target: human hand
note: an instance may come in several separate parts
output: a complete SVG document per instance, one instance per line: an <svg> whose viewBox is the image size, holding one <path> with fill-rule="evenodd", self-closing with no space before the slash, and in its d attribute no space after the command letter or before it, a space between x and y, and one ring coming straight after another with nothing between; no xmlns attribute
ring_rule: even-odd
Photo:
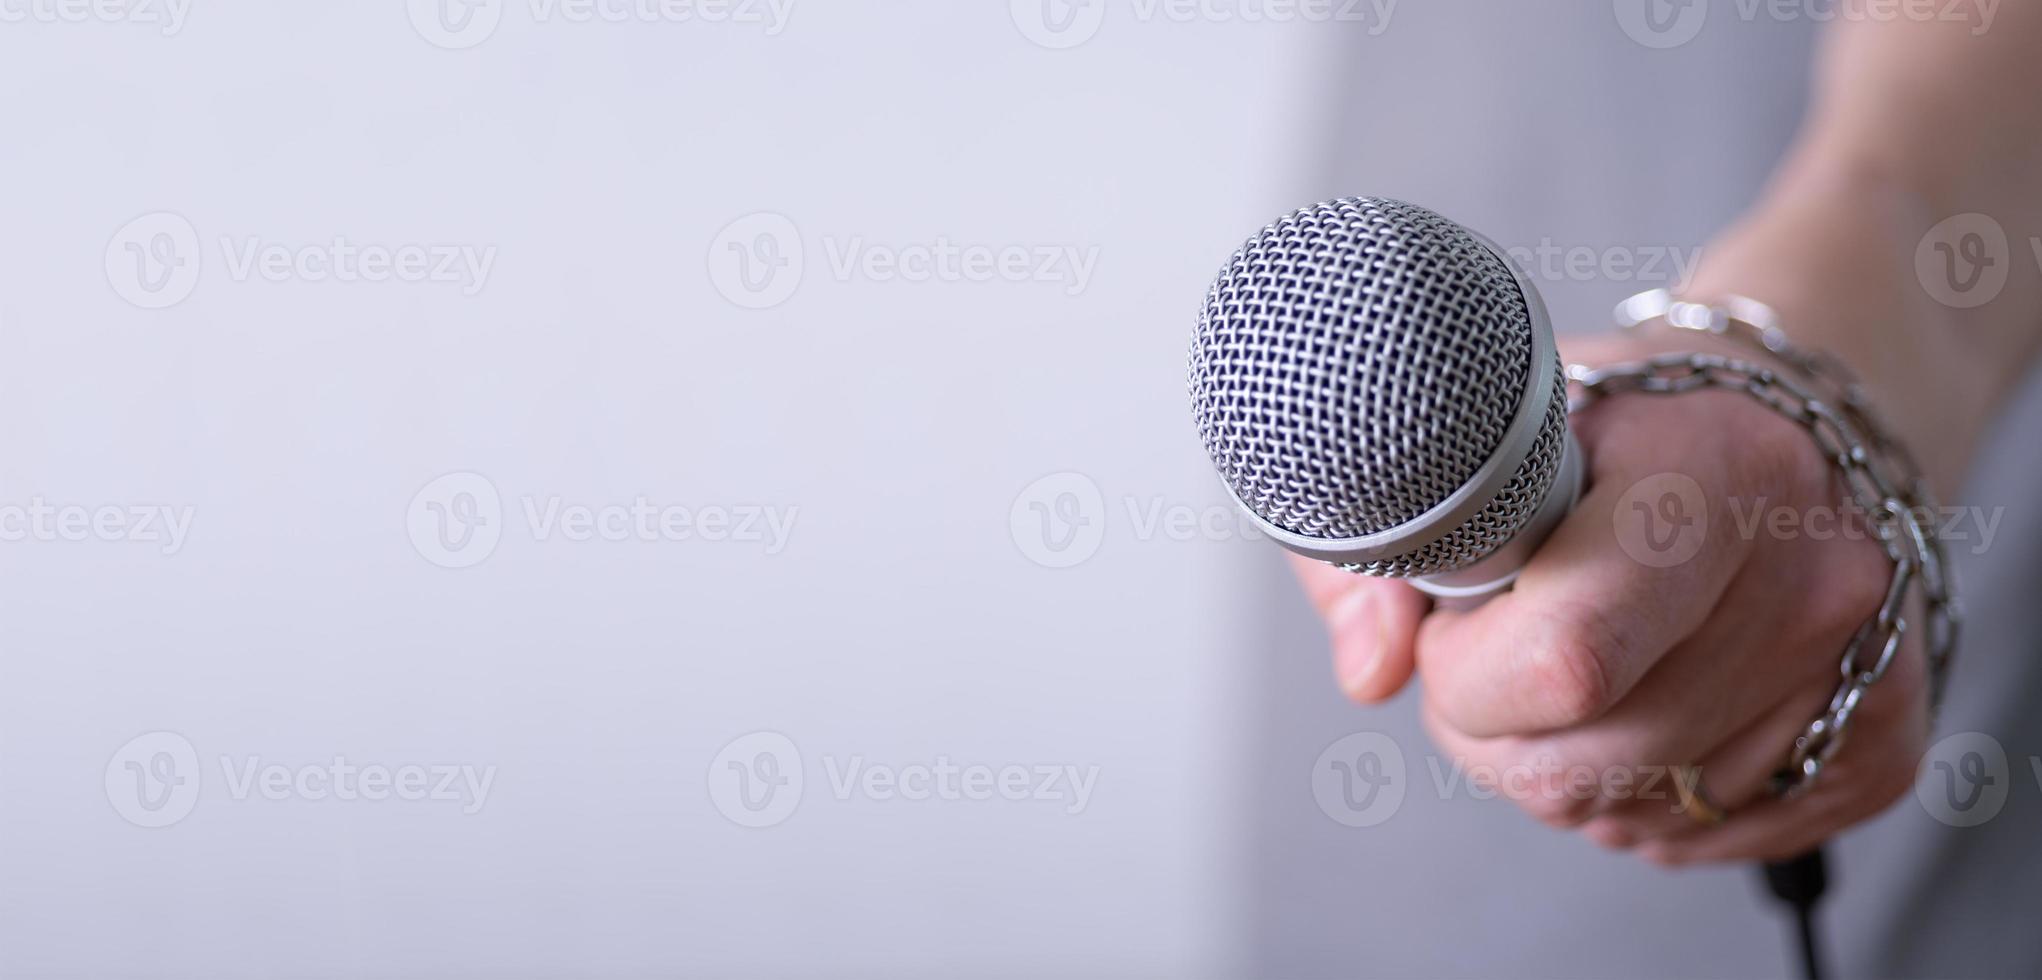
<svg viewBox="0 0 2042 980"><path fill-rule="evenodd" d="M1340 685L1356 701L1380 702L1422 676L1425 722L1439 746L1467 772L1508 774L1494 788L1544 822L1665 864L1789 857L1878 812L1908 791L1928 737L1927 672L1922 642L1912 632L1887 675L1865 697L1843 748L1808 793L1791 800L1772 799L1766 787L1795 739L1829 703L1845 644L1884 599L1893 569L1876 541L1850 529L1845 489L1806 431L1741 393L1704 391L1675 397L1619 396L1592 404L1570 420L1588 463L1588 486L1580 503L1525 567L1513 590L1470 612L1436 610L1411 586L1294 557L1306 591L1328 623ZM1680 338L1612 336L1561 345L1568 361L1602 365L1687 346ZM1685 813L1692 785L1697 779L1705 797L1733 815L1709 826Z"/></svg>

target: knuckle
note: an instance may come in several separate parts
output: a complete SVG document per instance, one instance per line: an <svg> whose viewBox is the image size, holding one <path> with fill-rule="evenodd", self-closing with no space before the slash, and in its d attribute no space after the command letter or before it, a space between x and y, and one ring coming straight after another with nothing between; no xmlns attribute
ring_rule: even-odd
<svg viewBox="0 0 2042 980"><path fill-rule="evenodd" d="M1525 812L1548 827L1570 830L1611 812L1613 801L1605 796L1595 760L1606 747L1600 737L1577 738L1570 735L1552 738L1530 739L1509 739L1511 761L1500 789Z"/></svg>
<svg viewBox="0 0 2042 980"><path fill-rule="evenodd" d="M1873 547L1849 548L1849 554L1839 555L1825 571L1815 590L1820 600L1816 604L1818 625L1832 632L1850 633L1879 612L1891 583L1892 568Z"/></svg>
<svg viewBox="0 0 2042 980"><path fill-rule="evenodd" d="M1582 826L1597 815L1598 809L1594 800L1558 793L1531 793L1519 797L1515 801L1522 810L1544 825L1557 829L1570 829Z"/></svg>
<svg viewBox="0 0 2042 980"><path fill-rule="evenodd" d="M1922 751L1909 747L1918 740L1912 733L1886 733L1862 733L1878 742L1878 751L1872 751L1870 743L1858 742L1847 748L1828 778L1836 784L1836 792L1842 794L1851 824L1885 810L1913 792Z"/></svg>
<svg viewBox="0 0 2042 980"><path fill-rule="evenodd" d="M1896 758L1858 769L1839 772L1834 775L1842 797L1839 801L1845 822L1852 825L1884 811L1911 793L1914 785L1914 769Z"/></svg>
<svg viewBox="0 0 2042 980"><path fill-rule="evenodd" d="M1884 778L1880 780L1879 807L1883 809L1913 790L1922 761L1928 750L1928 736L1925 701L1911 701L1915 708L1909 720L1898 723L1891 733L1892 749L1884 754L1882 769ZM1910 693L1909 697L1920 697Z"/></svg>
<svg viewBox="0 0 2042 980"><path fill-rule="evenodd" d="M1750 424L1742 427L1738 435L1738 449L1730 456L1729 477L1739 488L1786 493L1819 486L1827 471L1808 434L1798 426L1757 406L1751 406L1756 410Z"/></svg>
<svg viewBox="0 0 2042 980"><path fill-rule="evenodd" d="M1877 782L1871 795L1874 812L1884 811L1911 793L1914 784L1915 766L1903 764L1902 760L1895 760L1892 764L1885 766L1883 776Z"/></svg>
<svg viewBox="0 0 2042 980"><path fill-rule="evenodd" d="M1544 716L1556 727L1572 727L1596 720L1612 706L1616 695L1609 665L1624 656L1621 638L1601 614L1586 606L1575 606L1545 619L1521 652L1523 672Z"/></svg>

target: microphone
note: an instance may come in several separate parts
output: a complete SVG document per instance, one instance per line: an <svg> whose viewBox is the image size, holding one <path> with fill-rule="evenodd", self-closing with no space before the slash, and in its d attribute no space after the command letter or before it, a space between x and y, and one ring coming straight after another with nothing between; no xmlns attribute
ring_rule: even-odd
<svg viewBox="0 0 2042 980"><path fill-rule="evenodd" d="M1568 430L1566 388L1547 310L1529 278L1502 250L1472 231L1420 206L1383 198L1346 198L1295 211L1267 227L1235 253L1209 290L1190 354L1188 387L1203 444L1229 493L1258 529L1294 552L1362 573L1402 579L1450 605L1468 607L1509 588L1536 548L1580 498L1583 454Z"/></svg>
<svg viewBox="0 0 2042 980"><path fill-rule="evenodd" d="M1258 528L1293 552L1362 573L1405 580L1449 608L1470 608L1509 588L1530 556L1579 500L1584 478L1583 453L1567 427L1567 392L1548 313L1526 273L1491 241L1427 209L1392 199L1359 197L1327 202L1286 215L1246 242L1214 279L1190 351L1188 382L1195 419L1207 453L1232 497ZM1805 977L1821 976L1813 913L1827 878L1820 849L1764 866L1768 887L1798 915Z"/></svg>

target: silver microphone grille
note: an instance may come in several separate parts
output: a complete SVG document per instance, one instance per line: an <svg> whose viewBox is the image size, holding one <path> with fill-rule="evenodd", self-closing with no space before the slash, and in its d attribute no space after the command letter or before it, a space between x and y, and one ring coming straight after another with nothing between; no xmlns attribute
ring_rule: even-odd
<svg viewBox="0 0 2042 980"><path fill-rule="evenodd" d="M1468 566L1501 546L1530 518L1555 480L1565 436L1565 399L1551 342L1537 343L1536 332L1549 329L1510 265L1472 232L1422 207L1385 199L1351 198L1302 209L1270 225L1238 251L1211 287L1191 350L1189 384L1200 436L1222 479L1244 506L1273 526L1304 538L1338 540L1378 535L1411 525L1467 486L1501 451L1525 454L1492 500L1441 528L1418 528L1405 548L1378 549L1354 568L1387 576L1432 575ZM1553 394L1534 432L1520 447L1503 445L1527 398L1539 388ZM1535 372L1557 376L1549 386Z"/></svg>

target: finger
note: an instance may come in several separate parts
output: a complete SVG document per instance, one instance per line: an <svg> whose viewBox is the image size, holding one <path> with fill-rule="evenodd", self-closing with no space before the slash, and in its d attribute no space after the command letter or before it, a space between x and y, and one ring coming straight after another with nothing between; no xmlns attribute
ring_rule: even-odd
<svg viewBox="0 0 2042 980"><path fill-rule="evenodd" d="M1512 591L1471 612L1432 615L1419 634L1418 663L1445 719L1465 733L1484 737L1575 727L1600 716L1632 689L1657 661L1705 622L1751 550L1752 542L1737 534L1722 491L1727 474L1693 472L1696 459L1734 459L1748 447L1731 445L1713 429L1677 441L1664 438L1669 420L1653 410L1626 414L1598 413L1577 428L1591 465L1592 488L1524 569ZM1656 514L1630 514L1633 503L1661 504L1661 486L1696 520L1667 529L1700 538L1681 547L1680 561L1646 563L1618 541L1619 521L1657 520Z"/></svg>
<svg viewBox="0 0 2042 980"><path fill-rule="evenodd" d="M1379 702L1397 694L1413 674L1415 635L1430 603L1421 593L1401 582L1352 573L1324 563L1294 555L1290 558L1307 594L1326 622L1331 640L1336 681L1349 697L1364 703Z"/></svg>
<svg viewBox="0 0 2042 980"><path fill-rule="evenodd" d="M1598 786L1583 783L1580 768L1564 763L1544 746L1527 747L1525 739L1484 739L1467 736L1442 719L1428 697L1421 716L1426 729L1454 774L1468 784L1509 800L1532 817L1551 828L1564 830L1578 827L1589 817L1588 803L1600 793Z"/></svg>
<svg viewBox="0 0 2042 980"><path fill-rule="evenodd" d="M1778 565L1789 557L1776 555L1759 574L1744 574L1726 595L1719 614L1654 668L1631 696L1584 730L1589 753L1627 750L1632 754L1596 757L1605 765L1626 762L1659 766L1693 766L1709 802L1732 812L1765 797L1773 774L1787 761L1788 749L1832 698L1838 679L1836 660L1848 639L1882 602L1891 569L1870 542L1838 542L1803 556L1811 565L1804 572ZM1683 811L1682 801L1603 800L1589 806L1598 818L1583 830L1605 843L1618 847L1704 828ZM1909 644L1889 676L1894 690L1859 718L1866 725L1898 724L1898 717L1881 714L1906 707L1921 663L1919 644ZM1781 610L1775 592L1778 576L1821 576L1823 595ZM1611 734L1621 749L1605 748ZM1770 609L1773 616L1752 615Z"/></svg>
<svg viewBox="0 0 2042 980"><path fill-rule="evenodd" d="M1875 547L1863 542L1840 542L1817 553L1775 554L1763 566L1741 575L1703 626L1654 666L1627 697L1591 723L1544 737L1572 761L1604 771L1630 770L1658 775L1676 767L1700 766L1709 774L1708 792L1719 805L1740 806L1761 793L1772 770L1784 759L1784 749L1829 698L1837 681L1836 653L1882 600L1888 577ZM1802 575L1785 561L1806 563L1806 575L1823 575L1830 598L1781 607L1778 580ZM1595 815L1628 809L1630 801L1621 794L1596 798L1585 805ZM1861 544L1868 554L1848 555Z"/></svg>
<svg viewBox="0 0 2042 980"><path fill-rule="evenodd" d="M1829 691L1811 691L1785 699L1760 718L1709 753L1690 769L1676 772L1661 794L1621 802L1604 808L1582 826L1583 833L1607 847L1625 849L1653 841L1705 833L1714 828L1689 814L1690 796L1699 792L1702 798L1727 813L1739 812L1766 798L1772 776L1785 764L1792 741L1828 702Z"/></svg>
<svg viewBox="0 0 2042 980"><path fill-rule="evenodd" d="M1744 728L1707 750L1657 752L1622 715L1635 711L1641 719L1658 718L1663 732L1687 730L1672 715L1683 703L1661 703L1642 691L1589 729L1531 738L1474 739L1436 722L1436 712L1427 709L1427 720L1437 744L1463 769L1527 774L1507 781L1498 791L1546 825L1561 829L1578 829L1605 846L1619 849L1703 828L1685 809L1698 781L1708 801L1729 810L1742 807L1763 796L1772 775L1785 761L1786 748L1827 700L1827 692L1785 699ZM1677 760L1690 758L1706 760L1691 767Z"/></svg>
<svg viewBox="0 0 2042 980"><path fill-rule="evenodd" d="M1765 799L1740 812L1721 825L1692 834L1647 842L1637 849L1640 856L1660 864L1672 866L1721 861L1777 861L1804 853L1845 829L1881 811L1908 792L1912 784L1913 767L1845 766L1838 762L1809 793L1794 799Z"/></svg>
<svg viewBox="0 0 2042 980"><path fill-rule="evenodd" d="M1475 740L1451 731L1444 733L1445 744L1496 768L1547 772L1563 770L1581 792L1558 792L1544 786L1541 798L1516 801L1548 826L1579 828L1605 846L1625 847L1699 826L1681 811L1689 788L1680 782L1701 771L1710 800L1724 806L1742 805L1764 790L1767 779L1784 759L1784 748L1828 698L1825 692L1767 706L1734 689L1747 672L1712 655L1723 647L1693 644L1672 655L1633 694L1601 719L1584 727L1541 736ZM1691 770L1688 760L1703 760Z"/></svg>
<svg viewBox="0 0 2042 980"><path fill-rule="evenodd" d="M1741 809L1732 806L1732 817L1719 827L1686 829L1641 847L1642 855L1661 863L1676 864L1726 860L1775 860L1799 854L1840 830L1882 810L1909 790L1927 744L1929 711L1926 693L1926 660L1917 650L1902 656L1884 680L1867 692L1841 751L1822 772L1812 790L1795 799L1777 799L1761 795Z"/></svg>
<svg viewBox="0 0 2042 980"><path fill-rule="evenodd" d="M1793 740L1827 702L1837 681L1836 652L1882 601L1890 573L1875 544L1837 541L1818 549L1785 551L1740 575L1703 627L1659 661L1626 697L1601 717L1574 728L1532 735L1475 740L1451 730L1438 737L1456 751L1502 771L1565 772L1565 791L1540 783L1537 800L1510 796L1549 826L1575 827L1608 846L1624 847L1698 826L1679 806L1683 798L1674 776L1689 777L1691 763L1706 773L1708 797L1720 806L1739 807L1759 796ZM1819 575L1825 583L1824 597L1782 606L1777 582ZM1437 686L1427 682L1428 703Z"/></svg>
<svg viewBox="0 0 2042 980"><path fill-rule="evenodd" d="M1352 590L1361 576L1330 564L1289 552L1283 552L1308 599L1323 618L1328 616L1336 603Z"/></svg>

